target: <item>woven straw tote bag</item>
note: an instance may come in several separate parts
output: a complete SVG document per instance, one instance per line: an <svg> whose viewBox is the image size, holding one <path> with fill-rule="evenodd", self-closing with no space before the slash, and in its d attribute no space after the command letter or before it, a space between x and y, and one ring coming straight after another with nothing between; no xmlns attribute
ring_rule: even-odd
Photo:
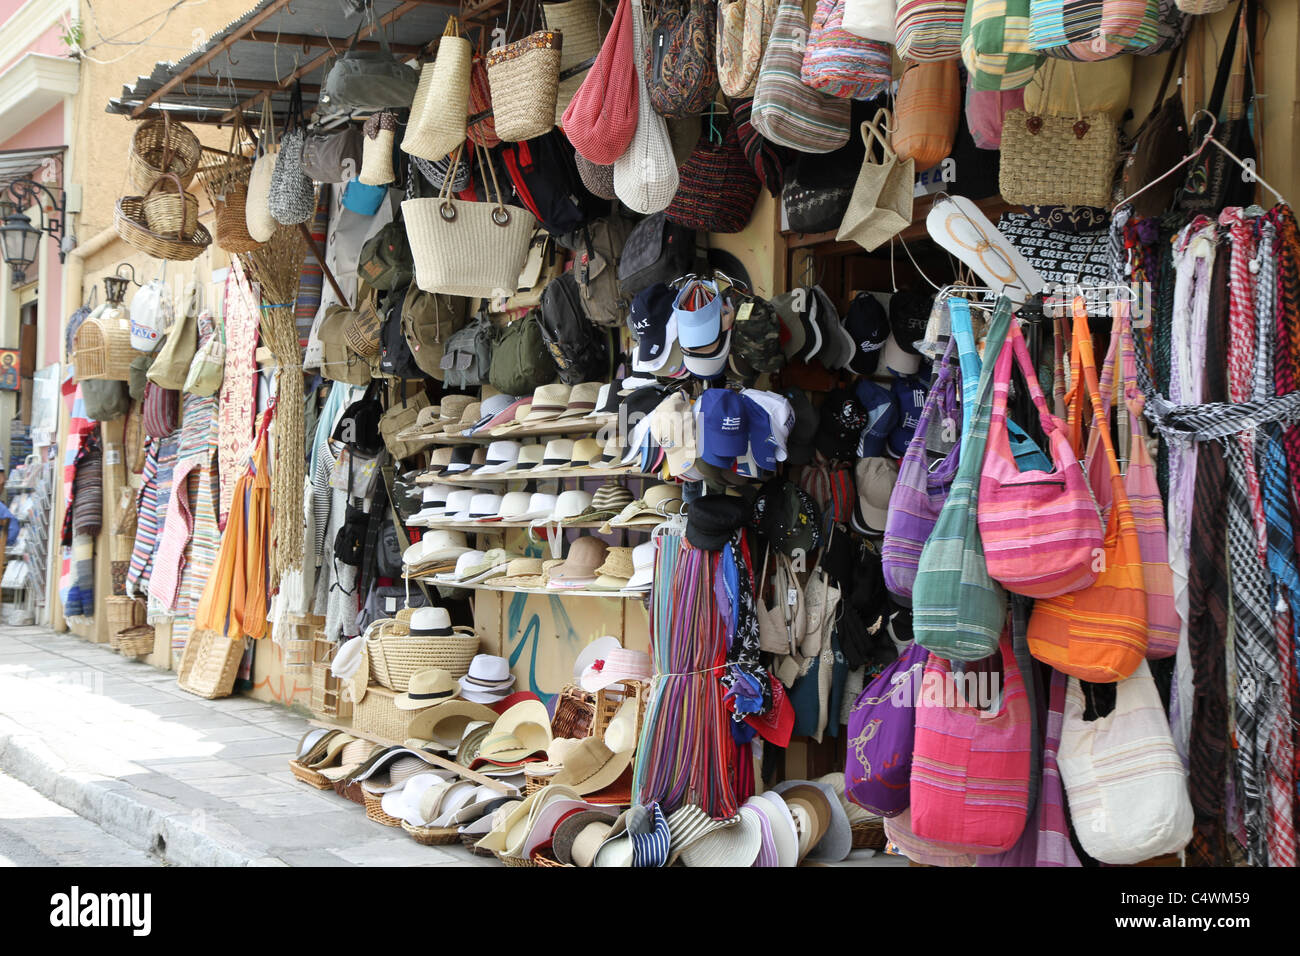
<svg viewBox="0 0 1300 956"><path fill-rule="evenodd" d="M397 121L396 113L389 111L383 111L368 117L363 128L362 159L360 172L357 177L363 185L384 186L394 182L393 151Z"/></svg>
<svg viewBox="0 0 1300 956"><path fill-rule="evenodd" d="M597 0L565 0L565 2L540 4L546 29L558 32L562 38L561 57L555 111L555 125L560 125L563 114L581 86L601 50L600 20L603 13Z"/></svg>
<svg viewBox="0 0 1300 956"><path fill-rule="evenodd" d="M493 108L496 135L505 142L516 142L532 139L544 134L554 127L555 121L563 38L557 30L542 30L487 53L486 64Z"/></svg>
<svg viewBox="0 0 1300 956"><path fill-rule="evenodd" d="M269 240L279 225L271 214L269 203L269 196L279 147L276 138L268 100L264 102L259 139L258 153L249 176L245 207L246 224L249 235L256 243L264 243Z"/></svg>
<svg viewBox="0 0 1300 956"><path fill-rule="evenodd" d="M455 16L448 19L434 62L423 64L401 149L406 153L430 161L443 159L464 142L466 136L472 57L471 43L459 34L459 24Z"/></svg>
<svg viewBox="0 0 1300 956"><path fill-rule="evenodd" d="M837 241L855 241L867 251L875 250L911 223L915 164L911 159L900 161L890 145L889 125L893 119L887 111L882 109L871 122L863 122L860 132L868 148L854 188L837 234ZM876 162L873 138L882 150L881 160Z"/></svg>
<svg viewBox="0 0 1300 956"><path fill-rule="evenodd" d="M402 211L413 258L417 285L425 292L484 298L512 293L527 255L529 243L537 224L535 217L525 209L504 204L493 164L486 156L482 161L486 165L497 202L468 202L454 199L449 186L455 178L454 172L446 178L437 198L407 199L402 204ZM456 165L464 161L459 150L456 155Z"/></svg>
<svg viewBox="0 0 1300 956"><path fill-rule="evenodd" d="M679 173L665 119L653 110L645 80L641 72L646 43L644 15L640 0L630 0L629 15L632 21L633 61L638 76L637 125L627 150L614 161L614 187L617 198L636 213L650 214L664 210L671 202L679 187Z"/></svg>

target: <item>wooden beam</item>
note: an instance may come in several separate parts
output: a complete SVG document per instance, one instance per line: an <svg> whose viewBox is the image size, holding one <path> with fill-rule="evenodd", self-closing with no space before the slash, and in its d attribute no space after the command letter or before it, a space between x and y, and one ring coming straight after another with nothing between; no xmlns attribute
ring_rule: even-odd
<svg viewBox="0 0 1300 956"><path fill-rule="evenodd" d="M287 46L299 46L305 48L316 47L329 48L336 56L349 48L351 38L336 38L300 33L261 33L250 32L244 39L251 42L281 43ZM396 43L389 43L389 47L394 53L411 56L419 55L424 47L418 44ZM354 49L366 51L377 51L383 48L378 41L370 40L358 41Z"/></svg>
<svg viewBox="0 0 1300 956"><path fill-rule="evenodd" d="M230 79L222 77L202 76L192 76L184 80L183 87L192 86L206 88L228 88L272 92L289 92L289 90L283 89L276 80ZM320 84L309 84L303 83L301 87L303 93L318 93L320 89Z"/></svg>
<svg viewBox="0 0 1300 956"><path fill-rule="evenodd" d="M290 0L272 0L265 10L252 17L200 56L180 73L173 76L156 91L148 95L132 113L132 118L140 118L150 106L220 54L228 49L239 39L252 31L288 4Z"/></svg>

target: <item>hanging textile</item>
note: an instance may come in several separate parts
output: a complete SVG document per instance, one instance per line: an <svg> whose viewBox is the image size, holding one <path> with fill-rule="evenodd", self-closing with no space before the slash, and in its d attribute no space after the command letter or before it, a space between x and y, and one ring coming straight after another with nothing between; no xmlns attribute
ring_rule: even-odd
<svg viewBox="0 0 1300 956"><path fill-rule="evenodd" d="M219 482L217 470L218 440L218 410L216 398L212 398L206 409L207 420L206 437L198 469L194 472L193 525L188 558L182 576L176 603L172 629L172 646L174 655L182 651L189 636L202 592L214 565L220 542L217 514L219 498ZM197 402L191 410L196 419L204 412L204 406ZM187 422L191 412L187 409Z"/></svg>
<svg viewBox="0 0 1300 956"><path fill-rule="evenodd" d="M305 347L322 300L323 278L323 268L310 244L300 274L295 303L294 317L300 347ZM315 211L308 228L316 249L326 249L331 199L331 184L320 184Z"/></svg>
<svg viewBox="0 0 1300 956"><path fill-rule="evenodd" d="M178 450L178 458L173 477L173 489L161 527L161 535L157 550L158 555L149 585L150 602L166 613L175 609L194 524L192 499L195 493L189 480L191 476L199 474L206 460L211 426L217 402L216 398L186 394Z"/></svg>
<svg viewBox="0 0 1300 956"><path fill-rule="evenodd" d="M224 319L226 339L226 354L219 408L218 471L220 482L219 527L224 529L231 506L234 484L245 469L254 434L257 386L256 353L260 305L236 258L232 263L224 288Z"/></svg>
<svg viewBox="0 0 1300 956"><path fill-rule="evenodd" d="M146 596L165 514L170 500L173 475L179 447L179 434L174 434L165 439L149 441L145 466L142 476L142 485L137 497L137 528L127 580L127 595Z"/></svg>

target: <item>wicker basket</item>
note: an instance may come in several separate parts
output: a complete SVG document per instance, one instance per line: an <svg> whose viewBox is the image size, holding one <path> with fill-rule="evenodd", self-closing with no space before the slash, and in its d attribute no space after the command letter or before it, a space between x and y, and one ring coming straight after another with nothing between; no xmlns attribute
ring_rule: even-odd
<svg viewBox="0 0 1300 956"><path fill-rule="evenodd" d="M336 794L364 807L364 796L365 792L361 783L344 779L330 781Z"/></svg>
<svg viewBox="0 0 1300 956"><path fill-rule="evenodd" d="M324 790L329 790L333 788L333 782L319 772L308 767L300 761L292 760L289 763L290 770L297 779L317 789Z"/></svg>
<svg viewBox="0 0 1300 956"><path fill-rule="evenodd" d="M402 826L403 821L384 812L382 808L382 796L365 792L363 796L366 815L368 819L385 826L397 828Z"/></svg>
<svg viewBox="0 0 1300 956"><path fill-rule="evenodd" d="M552 855L544 851L535 851L532 856L532 861L536 867L562 867L571 866L574 864L566 864L559 861Z"/></svg>
<svg viewBox="0 0 1300 956"><path fill-rule="evenodd" d="M461 834L460 839L463 846L474 856L487 857L494 857L496 854L492 851L487 849L481 848L476 845L483 836L478 834Z"/></svg>
<svg viewBox="0 0 1300 956"><path fill-rule="evenodd" d="M530 795L549 785L555 775L554 773L540 774L533 774L529 772L528 765L525 765L524 770L525 781L524 796Z"/></svg>
<svg viewBox="0 0 1300 956"><path fill-rule="evenodd" d="M552 721L553 738L584 738L590 735L595 721L596 694L585 691L576 684L567 684L562 689L558 698Z"/></svg>
<svg viewBox="0 0 1300 956"><path fill-rule="evenodd" d="M884 850L887 841L884 830L883 820L868 820L854 823L851 827L852 845L853 849L863 849Z"/></svg>
<svg viewBox="0 0 1300 956"><path fill-rule="evenodd" d="M430 827L414 826L403 820L401 826L417 843L428 846L453 844L459 840L459 829L455 827Z"/></svg>
<svg viewBox="0 0 1300 956"><path fill-rule="evenodd" d="M642 722L645 714L648 692L648 687L644 682L628 681L597 691L593 735L603 739L607 728L626 699L636 700L636 722L635 739L639 740Z"/></svg>
<svg viewBox="0 0 1300 956"><path fill-rule="evenodd" d="M242 148L241 130L243 125L237 123L233 128L230 153L205 148L198 175L213 209L213 233L218 247L232 254L252 251L262 245L248 233L246 214L248 185L252 164L248 158L236 153Z"/></svg>
<svg viewBox="0 0 1300 956"><path fill-rule="evenodd" d="M123 596L108 596L106 600L106 613L108 620L110 632L115 635L122 630L144 623L146 618L146 607L143 601L135 598Z"/></svg>
<svg viewBox="0 0 1300 956"><path fill-rule="evenodd" d="M354 706L353 728L388 741L400 742L406 739L413 712L399 710L394 703L397 693L383 686L371 685L362 700Z"/></svg>
<svg viewBox="0 0 1300 956"><path fill-rule="evenodd" d="M203 224L197 224L193 234L160 234L149 228L144 215L144 206L147 196L123 196L116 204L114 227L119 236L131 246L153 257L173 261L189 261L201 254L212 242L211 235Z"/></svg>
<svg viewBox="0 0 1300 956"><path fill-rule="evenodd" d="M479 638L470 628L458 627L453 635L445 636L413 636L409 634L391 633L380 627L368 640L366 646L370 658L371 674L374 681L387 688L405 693L412 675L428 668L441 668L457 679L468 673L469 666L479 648Z"/></svg>
<svg viewBox="0 0 1300 956"><path fill-rule="evenodd" d="M140 354L131 347L130 325L127 312L118 306L85 320L74 334L72 359L76 380L103 379L129 381L131 362Z"/></svg>
<svg viewBox="0 0 1300 956"><path fill-rule="evenodd" d="M511 857L497 854L497 859L507 867L534 867L538 865L535 861L529 858Z"/></svg>
<svg viewBox="0 0 1300 956"><path fill-rule="evenodd" d="M173 174L163 174L144 195L143 210L145 222L152 231L163 235L172 234L191 236L197 231L199 209L198 198L181 187L179 178Z"/></svg>
<svg viewBox="0 0 1300 956"><path fill-rule="evenodd" d="M125 657L134 658L145 656L153 652L155 641L155 630L153 626L146 624L142 624L124 629L117 635L119 652Z"/></svg>
<svg viewBox="0 0 1300 956"><path fill-rule="evenodd" d="M144 121L135 130L131 140L128 163L129 178L133 188L144 191L163 173L175 173L184 189L190 185L199 166L202 154L202 147L196 135L181 123L173 121L165 112L161 118Z"/></svg>
<svg viewBox="0 0 1300 956"><path fill-rule="evenodd" d="M213 630L196 628L189 636L178 668L177 685L183 690L206 699L213 699L229 696L233 690L244 648L244 639L233 640Z"/></svg>

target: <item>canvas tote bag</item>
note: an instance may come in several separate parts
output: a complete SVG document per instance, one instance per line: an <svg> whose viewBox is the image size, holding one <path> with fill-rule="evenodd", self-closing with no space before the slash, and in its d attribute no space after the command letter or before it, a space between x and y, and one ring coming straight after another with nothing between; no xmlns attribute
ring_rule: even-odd
<svg viewBox="0 0 1300 956"><path fill-rule="evenodd" d="M851 105L848 100L826 95L805 85L800 77L810 29L799 0L781 0L776 19L761 66L751 109L751 123L763 137L777 144L804 152L823 153L834 151L846 143L849 135Z"/></svg>
<svg viewBox="0 0 1300 956"><path fill-rule="evenodd" d="M1114 682L1132 674L1145 657L1147 642L1147 607L1141 549L1133 514L1108 427L1093 429L1100 437L1107 465L1111 504L1097 578L1092 587L1037 601L1029 621L1028 636L1030 651L1036 658L1069 675L1093 682ZM1095 421L1105 422L1087 315L1082 297L1076 297L1073 304L1074 324L1071 363L1073 387L1067 401L1072 435L1081 434L1084 393L1091 401L1091 414Z"/></svg>
<svg viewBox="0 0 1300 956"><path fill-rule="evenodd" d="M626 150L613 161L615 193L619 201L636 212L648 215L662 211L670 204L679 187L679 174L665 119L652 109L645 77L641 72L646 46L644 14L640 0L628 0L632 32L633 68L637 76L637 124Z"/></svg>
<svg viewBox="0 0 1300 956"><path fill-rule="evenodd" d="M270 212L269 197L279 148L275 135L275 131L268 98L263 103L263 111L258 142L258 154L253 163L248 183L245 210L247 231L253 240L259 243L268 241L279 225Z"/></svg>
<svg viewBox="0 0 1300 956"><path fill-rule="evenodd" d="M1084 850L1098 862L1126 866L1183 849L1192 837L1194 817L1184 766L1175 747L1159 693L1145 661L1140 661L1132 675L1116 683L1114 708L1107 715L1086 719L1092 688L1085 689L1076 677L1069 680L1061 740L1057 758L1075 834Z"/></svg>
<svg viewBox="0 0 1300 956"><path fill-rule="evenodd" d="M183 388L198 346L199 306L199 287L195 281L190 288L185 309L169 331L146 375L149 381L164 389L179 391ZM205 320L210 320L210 316L205 312Z"/></svg>
<svg viewBox="0 0 1300 956"><path fill-rule="evenodd" d="M861 134L867 149L855 186L837 232L837 241L855 241L869 252L882 245L909 225L912 218L915 172L915 163L910 159L900 162L891 145L889 131L893 116L886 110L880 109L872 121L861 123ZM878 163L875 156L877 144L882 152Z"/></svg>

